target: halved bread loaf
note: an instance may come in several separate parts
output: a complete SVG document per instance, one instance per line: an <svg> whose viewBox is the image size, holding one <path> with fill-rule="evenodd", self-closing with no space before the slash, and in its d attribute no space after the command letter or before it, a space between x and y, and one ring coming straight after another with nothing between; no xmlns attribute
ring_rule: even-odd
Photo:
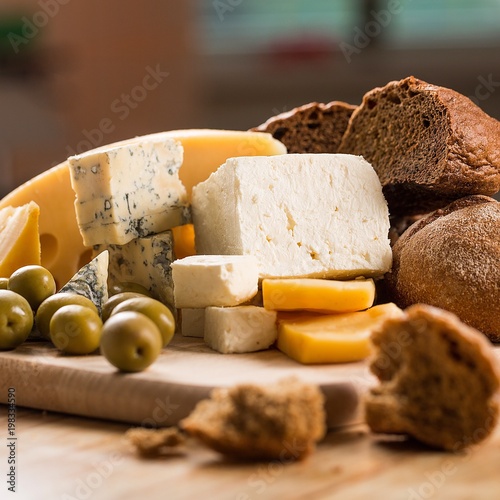
<svg viewBox="0 0 500 500"><path fill-rule="evenodd" d="M271 133L274 138L282 142L286 147L289 153L336 153L343 135L347 127L349 119L356 106L338 101L333 101L326 104L314 102L293 109L270 118L263 124L250 130Z"/></svg>
<svg viewBox="0 0 500 500"><path fill-rule="evenodd" d="M391 216L400 215L422 214L441 207L458 198L473 194L491 195L500 190L500 122L486 114L468 98L450 89L429 84L412 76L399 81L394 81L381 88L376 88L365 94L361 106L353 113L339 148L339 152L361 155L374 167L381 181Z"/></svg>
<svg viewBox="0 0 500 500"><path fill-rule="evenodd" d="M368 426L376 433L397 434L406 434L432 447L456 451L479 442L486 438L496 426L498 418L498 400L499 376L497 364L491 344L480 332L465 325L454 315L440 309L424 305L414 305L406 310L404 316L387 320L372 337L376 352L370 368L380 381L380 385L371 389L365 400L365 415Z"/></svg>

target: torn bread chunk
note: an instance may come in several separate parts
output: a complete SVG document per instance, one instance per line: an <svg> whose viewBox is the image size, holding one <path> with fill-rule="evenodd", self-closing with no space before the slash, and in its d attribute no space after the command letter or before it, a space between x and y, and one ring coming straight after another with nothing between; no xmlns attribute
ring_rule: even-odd
<svg viewBox="0 0 500 500"><path fill-rule="evenodd" d="M281 460L285 462L302 459L314 449L316 443L324 437L326 431L324 403L324 396L317 386L305 383L295 378L288 378L264 387L251 384L243 384L230 388L221 388L213 390L209 399L199 402L192 413L180 423L182 429L211 448L227 456L238 459Z"/></svg>
<svg viewBox="0 0 500 500"><path fill-rule="evenodd" d="M373 432L391 434L406 434L429 446L445 450L456 451L482 441L491 433L497 423L499 410L497 396L499 385L499 374L491 343L478 331L464 324L453 314L431 306L418 304L408 308L403 316L389 319L371 336L377 353L371 363L371 371L380 379L380 384L372 389L366 397L365 408L366 422Z"/></svg>
<svg viewBox="0 0 500 500"><path fill-rule="evenodd" d="M193 188L193 220L195 228L197 252L201 254L224 255L253 255L257 258L260 277L307 277L349 279L361 276L370 277L382 275L390 269L392 256L388 235L389 229L389 214L378 177L370 164L359 156L328 154L289 154L267 157L242 157L230 159L205 181Z"/></svg>

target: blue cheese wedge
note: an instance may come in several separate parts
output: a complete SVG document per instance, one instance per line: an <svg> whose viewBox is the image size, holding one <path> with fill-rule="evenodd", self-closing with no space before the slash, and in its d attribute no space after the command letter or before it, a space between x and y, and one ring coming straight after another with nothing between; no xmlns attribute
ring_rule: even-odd
<svg viewBox="0 0 500 500"><path fill-rule="evenodd" d="M388 234L390 224L388 210L379 179L372 166L361 157L342 154L286 154L288 155L231 158L206 180L194 186L192 202L197 254L224 254L253 255L258 259L260 278L283 277L298 277L348 279L360 276L371 277L382 275L391 268L392 254Z"/></svg>
<svg viewBox="0 0 500 500"><path fill-rule="evenodd" d="M100 252L105 249L109 251L109 274L108 283L110 287L123 282L134 282L140 284L150 291L153 297L170 306L174 305L172 273L171 265L175 257L173 247L173 238L172 231L169 230L143 238L137 238L123 245L110 244L106 245L98 245L94 247L94 252Z"/></svg>
<svg viewBox="0 0 500 500"><path fill-rule="evenodd" d="M108 274L109 254L106 250L99 253L96 257L78 271L58 292L68 292L78 294L86 297L94 303L101 314L103 304L108 300L108 284L107 286Z"/></svg>
<svg viewBox="0 0 500 500"><path fill-rule="evenodd" d="M276 323L277 315L276 311L268 311L262 307L248 305L232 307L209 307L205 309L204 341L211 348L221 353L240 353L253 352L269 348L277 340L277 327Z"/></svg>
<svg viewBox="0 0 500 500"><path fill-rule="evenodd" d="M176 308L202 308L210 306L233 306L241 304L249 300L257 294L259 274L256 259L250 255L195 255L176 260L172 265L172 274L174 285L174 299Z"/></svg>
<svg viewBox="0 0 500 500"><path fill-rule="evenodd" d="M169 138L159 138L94 150L68 158L72 188L76 192L75 207L78 224L85 246L92 246L100 244L114 244L123 245L136 238L143 237L189 222L190 218L189 205L185 188L179 179L178 173L183 159L183 150L180 142Z"/></svg>

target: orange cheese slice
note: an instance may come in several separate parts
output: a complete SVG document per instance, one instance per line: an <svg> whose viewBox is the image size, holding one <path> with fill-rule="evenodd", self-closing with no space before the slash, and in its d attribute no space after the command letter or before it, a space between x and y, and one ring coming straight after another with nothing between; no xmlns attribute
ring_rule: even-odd
<svg viewBox="0 0 500 500"><path fill-rule="evenodd" d="M359 279L347 281L307 278L300 278L296 279L266 279L262 280L263 304L267 310L304 310L329 313L351 312L363 310L372 306L375 298L375 286L372 279Z"/></svg>
<svg viewBox="0 0 500 500"><path fill-rule="evenodd" d="M302 318L298 314L281 317L278 313L278 333L277 348L293 359L304 364L335 363L352 362L364 359L370 355L371 349L370 337L372 332L388 318L399 317L404 313L393 302L375 306L365 311L332 315L319 315L313 316L306 312Z"/></svg>

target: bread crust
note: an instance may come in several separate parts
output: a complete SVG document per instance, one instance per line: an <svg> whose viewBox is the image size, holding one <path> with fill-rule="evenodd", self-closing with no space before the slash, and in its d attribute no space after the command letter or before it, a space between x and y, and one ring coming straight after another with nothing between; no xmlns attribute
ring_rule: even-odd
<svg viewBox="0 0 500 500"><path fill-rule="evenodd" d="M362 103L353 113L339 147L339 152L362 155L372 164L379 176L388 202L391 215L409 215L426 213L446 205L455 199L474 194L492 195L500 190L500 122L486 114L467 97L453 90L430 84L411 76L400 81L391 81L386 86L375 88L364 95Z"/></svg>
<svg viewBox="0 0 500 500"><path fill-rule="evenodd" d="M374 433L407 434L432 447L455 451L480 442L492 432L498 421L498 403L499 375L497 363L491 344L480 332L464 324L453 314L431 306L417 304L407 309L403 317L388 319L372 336L376 354L371 362L371 370L380 379L380 384L370 390L365 401L365 420Z"/></svg>
<svg viewBox="0 0 500 500"><path fill-rule="evenodd" d="M393 246L393 259L392 270L384 276L385 287L388 298L402 308L417 303L425 303L453 312L466 323L481 331L495 342L500 342L500 202L485 196L476 195L463 198L418 220L405 231Z"/></svg>
<svg viewBox="0 0 500 500"><path fill-rule="evenodd" d="M356 108L356 106L340 101L325 103L312 102L269 118L266 122L250 130L271 133L275 139L280 140L287 148L288 153L337 153L343 135L346 129L351 115Z"/></svg>

